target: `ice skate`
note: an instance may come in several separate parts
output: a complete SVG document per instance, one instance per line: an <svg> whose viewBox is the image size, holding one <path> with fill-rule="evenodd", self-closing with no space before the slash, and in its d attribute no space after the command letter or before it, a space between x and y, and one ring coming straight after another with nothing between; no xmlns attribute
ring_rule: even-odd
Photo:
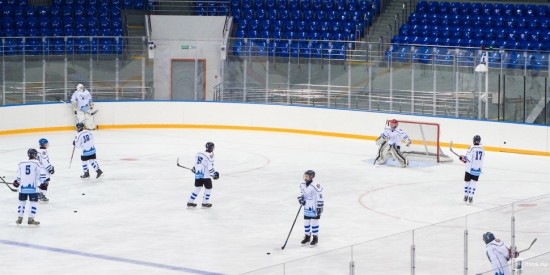
<svg viewBox="0 0 550 275"><path fill-rule="evenodd" d="M87 171L85 172L84 173L84 174L79 177L83 178L89 178L90 176L89 172Z"/></svg>
<svg viewBox="0 0 550 275"><path fill-rule="evenodd" d="M473 197L469 197L469 203L472 204L473 202Z"/></svg>
<svg viewBox="0 0 550 275"><path fill-rule="evenodd" d="M187 207L196 207L197 205L197 204L192 202L188 202L187 205Z"/></svg>
<svg viewBox="0 0 550 275"><path fill-rule="evenodd" d="M468 200L468 196L464 196L464 202L467 202Z"/></svg>
<svg viewBox="0 0 550 275"><path fill-rule="evenodd" d="M39 201L46 203L50 201L49 200L46 196L41 193L39 193L39 199L38 197Z"/></svg>
<svg viewBox="0 0 550 275"><path fill-rule="evenodd" d="M202 203L202 207L204 207L208 208L212 207L212 204L210 203Z"/></svg>
<svg viewBox="0 0 550 275"><path fill-rule="evenodd" d="M97 174L96 178L99 178L103 173L101 169L99 169L95 172L97 172Z"/></svg>
<svg viewBox="0 0 550 275"><path fill-rule="evenodd" d="M18 217L17 221L16 219L16 224L18 225L22 224L23 217Z"/></svg>
<svg viewBox="0 0 550 275"><path fill-rule="evenodd" d="M39 221L35 221L34 218L30 218L29 216L28 220L28 224L31 225L39 225L40 223Z"/></svg>
<svg viewBox="0 0 550 275"><path fill-rule="evenodd" d="M311 242L310 241L310 246L314 246L317 245L318 241L318 237L317 235L313 235L313 238Z"/></svg>
<svg viewBox="0 0 550 275"><path fill-rule="evenodd" d="M304 239L301 241L301 244L304 245L310 242L310 235L305 235Z"/></svg>

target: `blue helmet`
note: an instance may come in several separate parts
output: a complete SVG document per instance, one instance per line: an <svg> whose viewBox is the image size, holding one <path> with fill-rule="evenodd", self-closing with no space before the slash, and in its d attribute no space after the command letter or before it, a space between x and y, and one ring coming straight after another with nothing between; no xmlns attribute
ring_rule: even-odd
<svg viewBox="0 0 550 275"><path fill-rule="evenodd" d="M28 149L27 154L30 159L36 159L36 158L38 154L37 150L33 148L29 148L31 149Z"/></svg>
<svg viewBox="0 0 550 275"><path fill-rule="evenodd" d="M488 244L494 240L495 240L495 236L490 232L486 232L488 233L483 234L483 239L486 244Z"/></svg>
<svg viewBox="0 0 550 275"><path fill-rule="evenodd" d="M39 143L40 147L44 147L45 145L49 143L47 139L43 138L42 137L39 141Z"/></svg>

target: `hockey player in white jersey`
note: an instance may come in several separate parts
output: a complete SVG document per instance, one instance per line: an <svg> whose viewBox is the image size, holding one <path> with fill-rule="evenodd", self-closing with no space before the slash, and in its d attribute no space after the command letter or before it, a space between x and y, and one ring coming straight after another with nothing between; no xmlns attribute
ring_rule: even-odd
<svg viewBox="0 0 550 275"><path fill-rule="evenodd" d="M50 181L51 176L55 173L54 167L51 163L49 159L48 151L49 143L47 139L41 138L39 141L38 158L37 158L39 162L43 168L43 174L45 175L45 179L43 183L39 186L38 195L38 200L43 202L47 202L50 200L46 196L47 191Z"/></svg>
<svg viewBox="0 0 550 275"><path fill-rule="evenodd" d="M483 235L483 239L486 245L486 255L489 260L491 264L491 274L500 275L510 275L510 267L507 262L512 258L512 253L511 249L507 247L501 240L495 238L494 233L488 232ZM514 258L517 258L519 256L519 252L515 251L514 254Z"/></svg>
<svg viewBox="0 0 550 275"><path fill-rule="evenodd" d="M464 201L467 202L472 203L478 180L480 175L482 171L483 159L485 154L483 148L480 144L481 142L481 138L478 134L473 137L473 145L469 147L465 155L459 156L459 160L465 163L465 174L464 179L465 183L464 192Z"/></svg>
<svg viewBox="0 0 550 275"><path fill-rule="evenodd" d="M73 145L82 150L81 158L83 173L84 174L79 177L84 178L89 178L90 176L88 166L88 162L96 172L96 178L99 178L103 173L98 164L96 160L96 151L93 134L89 131L84 129L84 123L77 123L76 128L78 133L73 141Z"/></svg>
<svg viewBox="0 0 550 275"><path fill-rule="evenodd" d="M13 185L19 189L19 195L18 218L15 223L18 225L22 224L27 198L30 202L30 212L28 216L28 225L38 225L41 223L34 219L37 211L37 205L38 197L37 188L43 184L44 177L43 173L43 168L37 159L38 151L32 148L27 151L27 153L29 160L20 162L18 166L17 177L13 184Z"/></svg>
<svg viewBox="0 0 550 275"><path fill-rule="evenodd" d="M402 129L398 128L398 122L395 118L389 121L389 127L386 127L383 132L377 140L375 144L379 145L379 149L377 157L375 163L379 164L383 164L386 162L388 155L392 155L394 159L398 160L403 168L407 167L409 163L408 159L401 153L401 142L405 141L407 146L411 145L411 141L408 135Z"/></svg>
<svg viewBox="0 0 550 275"><path fill-rule="evenodd" d="M93 110L94 106L91 94L90 93L82 84L78 84L75 91L71 97L71 103L76 114L77 122L84 123L86 129L91 130L97 129L94 120L94 116L97 112L97 110Z"/></svg>
<svg viewBox="0 0 550 275"><path fill-rule="evenodd" d="M195 163L192 171L195 175L195 180L194 184L195 188L192 192L187 203L187 207L195 207L198 205L194 202L204 185L205 191L202 202L202 207L212 207L212 204L209 202L212 190L212 179L216 180L219 179L219 173L214 167L214 153L213 153L215 146L213 142L207 142L205 146L206 148L205 152L198 152L195 157Z"/></svg>
<svg viewBox="0 0 550 275"><path fill-rule="evenodd" d="M301 242L302 246L308 244L312 246L317 245L318 241L319 225L319 220L323 211L324 204L323 189L319 183L312 183L316 173L312 170L308 170L304 172L303 179L305 181L300 184L301 196L298 197L298 202L304 206L304 227L305 237Z"/></svg>

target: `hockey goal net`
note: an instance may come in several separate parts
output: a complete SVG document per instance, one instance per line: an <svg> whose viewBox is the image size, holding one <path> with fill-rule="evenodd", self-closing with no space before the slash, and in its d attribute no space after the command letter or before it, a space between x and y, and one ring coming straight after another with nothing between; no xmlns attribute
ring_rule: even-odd
<svg viewBox="0 0 550 275"><path fill-rule="evenodd" d="M439 162L449 162L453 160L441 150L440 141L440 125L437 123L433 123L413 121L407 121L399 120L398 128L401 128L410 138L412 142L409 147L401 146L401 151L409 158L432 160ZM389 120L387 124L389 128Z"/></svg>

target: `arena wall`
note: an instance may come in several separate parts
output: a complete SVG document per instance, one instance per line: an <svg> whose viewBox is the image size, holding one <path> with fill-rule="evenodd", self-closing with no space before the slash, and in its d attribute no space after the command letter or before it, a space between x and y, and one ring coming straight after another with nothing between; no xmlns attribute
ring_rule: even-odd
<svg viewBox="0 0 550 275"><path fill-rule="evenodd" d="M411 116L359 111L339 110L310 107L252 104L209 102L141 101L137 102L96 102L96 109L101 110L95 118L100 130L134 128L183 128L267 131L319 135L343 138L363 139L371 141L375 140L384 127L386 119L409 120L437 123L441 124L441 137L442 147L448 147L448 142L452 140L457 148L466 148L471 142L473 135L481 134L483 146L490 151L506 152L550 156L550 127L546 126L487 121L418 116ZM69 104L54 103L44 104L8 106L0 107L0 135L50 131L73 130L74 118Z"/></svg>

